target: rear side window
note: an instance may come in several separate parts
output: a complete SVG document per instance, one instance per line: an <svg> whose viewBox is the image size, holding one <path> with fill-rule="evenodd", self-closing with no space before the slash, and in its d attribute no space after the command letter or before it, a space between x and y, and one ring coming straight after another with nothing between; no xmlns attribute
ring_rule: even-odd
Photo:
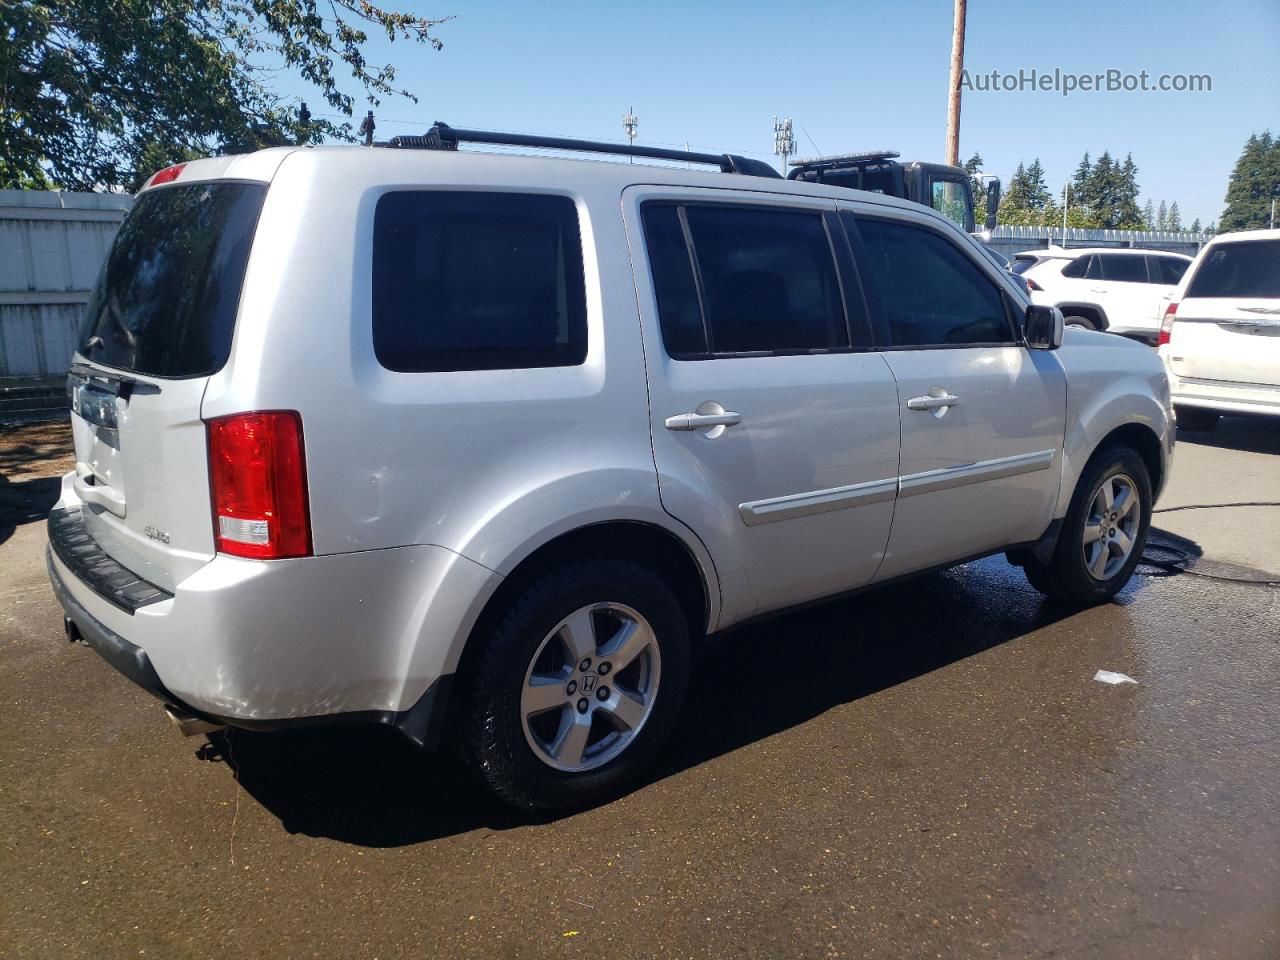
<svg viewBox="0 0 1280 960"><path fill-rule="evenodd" d="M1102 279L1118 282L1148 283L1148 278L1145 257L1138 255L1110 255L1104 254L1098 256L1102 266Z"/></svg>
<svg viewBox="0 0 1280 960"><path fill-rule="evenodd" d="M220 369L228 359L246 265L267 188L264 184L214 182L164 187L142 193L116 235L87 310L78 352L99 364L167 379L210 375Z"/></svg>
<svg viewBox="0 0 1280 960"><path fill-rule="evenodd" d="M865 253L864 283L879 303L892 347L954 346L1014 343L1013 331L1003 297L995 284L953 243L932 230L900 222L859 218L855 219Z"/></svg>
<svg viewBox="0 0 1280 960"><path fill-rule="evenodd" d="M1280 298L1280 242L1265 240L1223 243L1211 249L1197 268L1188 286L1186 297L1215 298Z"/></svg>
<svg viewBox="0 0 1280 960"><path fill-rule="evenodd" d="M760 207L649 203L642 210L664 341L668 354L679 359L698 359L724 355L792 353L848 349L850 337L831 243L821 213Z"/></svg>
<svg viewBox="0 0 1280 960"><path fill-rule="evenodd" d="M1095 267L1091 273L1089 268L1096 262L1096 258L1092 256L1086 256L1077 258L1062 268L1061 275L1068 278L1085 278L1100 279L1100 271Z"/></svg>
<svg viewBox="0 0 1280 960"><path fill-rule="evenodd" d="M1038 262L1036 259L1026 258L1016 258L1013 263L1012 268L1012 272L1018 275L1023 274Z"/></svg>
<svg viewBox="0 0 1280 960"><path fill-rule="evenodd" d="M569 366L584 363L587 346L584 272L577 209L568 197L506 193L425 191L392 191L380 197L375 212L373 252L373 344L379 364L398 372L428 372Z"/></svg>
<svg viewBox="0 0 1280 960"><path fill-rule="evenodd" d="M1165 285L1178 285L1191 261L1170 257L1149 257L1149 269L1153 278L1152 282Z"/></svg>

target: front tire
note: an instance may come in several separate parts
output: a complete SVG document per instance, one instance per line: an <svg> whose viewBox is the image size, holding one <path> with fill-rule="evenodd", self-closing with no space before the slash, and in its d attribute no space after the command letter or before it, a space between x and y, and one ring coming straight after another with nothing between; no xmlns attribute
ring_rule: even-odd
<svg viewBox="0 0 1280 960"><path fill-rule="evenodd" d="M608 797L636 778L653 759L671 733L684 700L690 667L690 644L687 620L673 591L651 569L627 561L599 560L566 564L529 583L489 635L474 638L484 644L476 667L465 682L457 732L464 760L490 790L507 803L524 810L541 811L582 807Z"/></svg>
<svg viewBox="0 0 1280 960"><path fill-rule="evenodd" d="M1080 607L1108 601L1127 583L1141 557L1145 544L1152 514L1153 500L1149 471L1141 456L1129 447L1113 446L1097 453L1083 471L1064 521L1052 558L1047 564L1028 557L1023 568L1032 586L1048 597Z"/></svg>

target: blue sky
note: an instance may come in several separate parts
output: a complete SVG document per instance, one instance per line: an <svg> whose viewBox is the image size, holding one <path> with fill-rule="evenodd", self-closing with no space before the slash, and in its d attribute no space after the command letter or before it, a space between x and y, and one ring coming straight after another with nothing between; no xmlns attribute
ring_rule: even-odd
<svg viewBox="0 0 1280 960"><path fill-rule="evenodd" d="M952 0L755 3L751 2L515 3L498 0L387 1L389 7L456 19L438 28L444 51L376 38L369 47L371 63L391 62L420 103L388 98L376 111L379 138L419 130L436 118L460 126L622 140L621 115L631 106L640 119L638 142L771 157L773 115L794 117L800 155L880 148L898 149L906 159L943 160ZM999 3L969 0L966 65L972 73L1056 68L1080 74L1106 71L1210 74L1211 93L967 92L963 100L961 159L977 150L1005 183L1018 162L1040 156L1051 189L1059 190L1085 152L1133 153L1145 199L1177 201L1186 224L1219 218L1228 175L1250 131L1280 133L1280 1L1240 0L1222 3L1139 0ZM303 95L317 114L326 110L299 80L282 92Z"/></svg>

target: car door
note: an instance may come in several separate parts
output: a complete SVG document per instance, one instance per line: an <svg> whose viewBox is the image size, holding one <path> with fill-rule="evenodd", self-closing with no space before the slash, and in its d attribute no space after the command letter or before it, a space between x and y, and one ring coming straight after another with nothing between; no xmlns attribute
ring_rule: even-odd
<svg viewBox="0 0 1280 960"><path fill-rule="evenodd" d="M1154 311L1154 302L1158 298L1148 276L1145 256L1134 253L1102 253L1095 256L1101 267L1102 282L1094 286L1094 292L1107 314L1110 329L1119 332L1141 332L1151 328L1149 318Z"/></svg>
<svg viewBox="0 0 1280 960"><path fill-rule="evenodd" d="M877 341L898 383L902 425L899 492L888 549L875 579L883 580L1037 539L1050 524L1057 496L1065 423L1066 387L1063 369L1053 353L1029 350L1021 342L1012 301L996 271L986 264L970 240L929 218L904 211L880 212L860 205L842 215L851 238Z"/></svg>
<svg viewBox="0 0 1280 960"><path fill-rule="evenodd" d="M851 589L869 582L880 564L888 538L896 489L899 420L896 385L884 357L870 348L869 326L860 302L844 303L852 268L831 201L731 191L632 187L623 196L637 282L649 389L653 449L663 507L700 537L713 556L722 587L722 625L755 613Z"/></svg>

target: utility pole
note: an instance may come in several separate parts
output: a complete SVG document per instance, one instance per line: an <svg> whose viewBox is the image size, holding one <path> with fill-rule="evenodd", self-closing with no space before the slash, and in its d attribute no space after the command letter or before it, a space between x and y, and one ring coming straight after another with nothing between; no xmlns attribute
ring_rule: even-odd
<svg viewBox="0 0 1280 960"><path fill-rule="evenodd" d="M1067 223L1069 203L1070 187L1070 181L1067 181L1064 185L1063 225L1062 232L1062 247L1065 248L1067 244L1066 241Z"/></svg>
<svg viewBox="0 0 1280 960"><path fill-rule="evenodd" d="M787 174L787 163L788 157L796 152L796 146L793 133L793 122L791 118L780 120L774 116L774 128L775 140L774 153L781 157L781 165L783 176Z"/></svg>
<svg viewBox="0 0 1280 960"><path fill-rule="evenodd" d="M963 69L966 13L966 0L954 0L953 40L950 67L950 78L946 156L946 163L953 166L959 166L959 132L961 108L961 77Z"/></svg>
<svg viewBox="0 0 1280 960"><path fill-rule="evenodd" d="M637 135L638 122L638 118L633 111L633 107L629 107L628 112L624 114L623 121L624 129L630 145L633 146ZM629 162L634 162L633 156Z"/></svg>

